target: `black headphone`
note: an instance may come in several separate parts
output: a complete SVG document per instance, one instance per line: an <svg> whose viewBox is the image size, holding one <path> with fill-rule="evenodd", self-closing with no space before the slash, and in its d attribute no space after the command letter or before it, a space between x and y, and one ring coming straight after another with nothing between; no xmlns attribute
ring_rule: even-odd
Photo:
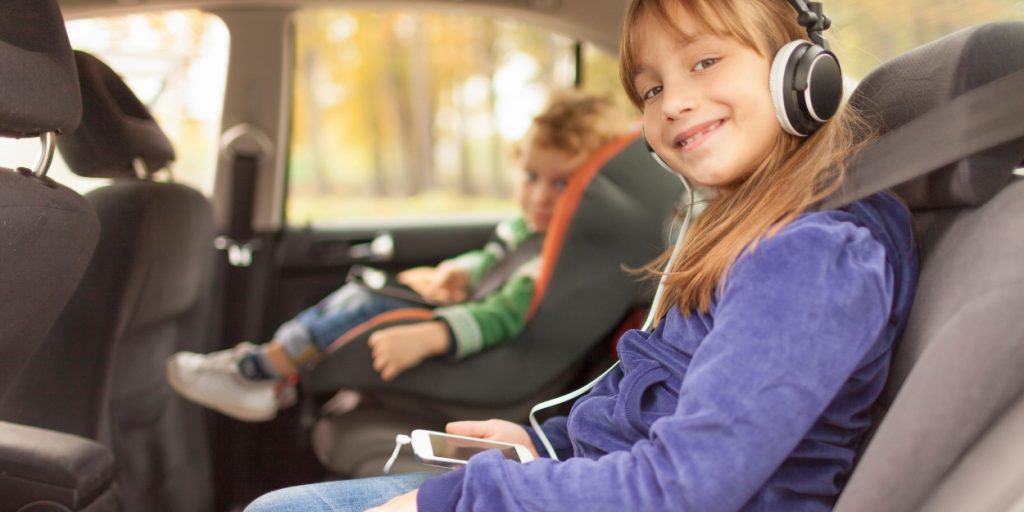
<svg viewBox="0 0 1024 512"><path fill-rule="evenodd" d="M829 28L831 21L822 14L822 5L819 1L806 3L802 0L787 0L798 13L797 23L806 28L810 40L797 40L787 43L777 52L772 64L769 81L770 92L779 123L786 132L803 138L817 130L835 114L841 103L843 91L842 72L837 58L830 50L827 42L820 33Z"/></svg>

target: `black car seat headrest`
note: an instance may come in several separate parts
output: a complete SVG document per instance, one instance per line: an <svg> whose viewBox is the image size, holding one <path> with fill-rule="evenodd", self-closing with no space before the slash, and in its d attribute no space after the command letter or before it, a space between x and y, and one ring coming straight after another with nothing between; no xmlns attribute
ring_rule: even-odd
<svg viewBox="0 0 1024 512"><path fill-rule="evenodd" d="M971 27L915 49L884 64L866 77L853 94L851 104L877 116L873 121L879 123L883 135L975 88L1004 77L1024 67L1024 24L1017 22L1000 22ZM1012 179L1011 169L1022 161L1022 141L1018 139L969 156L940 169L895 187L895 191L913 209L923 209L974 206L984 203ZM991 172L993 168L1007 169L1007 172ZM954 121L966 125L968 119Z"/></svg>
<svg viewBox="0 0 1024 512"><path fill-rule="evenodd" d="M74 55L78 67L83 105L82 122L76 130L58 139L58 147L69 168L78 175L86 177L131 178L140 175L134 161L139 158L147 175L161 169L176 158L173 147L146 107L112 69L94 56L75 50Z"/></svg>
<svg viewBox="0 0 1024 512"><path fill-rule="evenodd" d="M75 64L69 51L69 44L62 17L56 0L9 0L4 2L3 13L0 17L0 60L3 64L3 78L0 82L0 136L19 138L37 136L45 132L67 133L78 125L81 115L81 99L77 84Z"/></svg>

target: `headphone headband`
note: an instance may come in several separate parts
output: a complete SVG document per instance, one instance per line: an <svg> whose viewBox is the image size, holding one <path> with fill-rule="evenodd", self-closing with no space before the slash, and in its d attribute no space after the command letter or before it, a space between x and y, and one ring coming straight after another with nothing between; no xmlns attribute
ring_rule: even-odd
<svg viewBox="0 0 1024 512"><path fill-rule="evenodd" d="M817 45L821 46L827 50L830 50L827 40L821 35L821 32L831 27L831 20L823 14L823 8L821 2L814 2L806 3L802 0L787 0L790 5L796 10L798 15L797 20L798 24L806 29L809 39Z"/></svg>

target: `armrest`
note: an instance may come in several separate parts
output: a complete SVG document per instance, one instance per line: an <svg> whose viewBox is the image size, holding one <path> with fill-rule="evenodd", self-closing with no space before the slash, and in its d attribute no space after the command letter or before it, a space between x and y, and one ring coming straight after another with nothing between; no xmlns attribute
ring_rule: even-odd
<svg viewBox="0 0 1024 512"><path fill-rule="evenodd" d="M16 509L21 505L38 501L47 501L61 504L73 510L78 510L109 490L112 486L115 470L113 457L109 449L94 441L73 435L12 423L0 422L0 496L4 496L4 501Z"/></svg>

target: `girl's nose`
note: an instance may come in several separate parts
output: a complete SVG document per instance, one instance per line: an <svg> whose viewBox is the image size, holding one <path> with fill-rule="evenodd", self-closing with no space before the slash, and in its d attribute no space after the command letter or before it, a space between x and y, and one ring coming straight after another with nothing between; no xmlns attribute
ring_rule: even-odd
<svg viewBox="0 0 1024 512"><path fill-rule="evenodd" d="M664 116L668 119L675 119L695 109L697 105L696 90L692 87L685 87L680 84L670 85L666 84L661 92L662 96L661 108Z"/></svg>

